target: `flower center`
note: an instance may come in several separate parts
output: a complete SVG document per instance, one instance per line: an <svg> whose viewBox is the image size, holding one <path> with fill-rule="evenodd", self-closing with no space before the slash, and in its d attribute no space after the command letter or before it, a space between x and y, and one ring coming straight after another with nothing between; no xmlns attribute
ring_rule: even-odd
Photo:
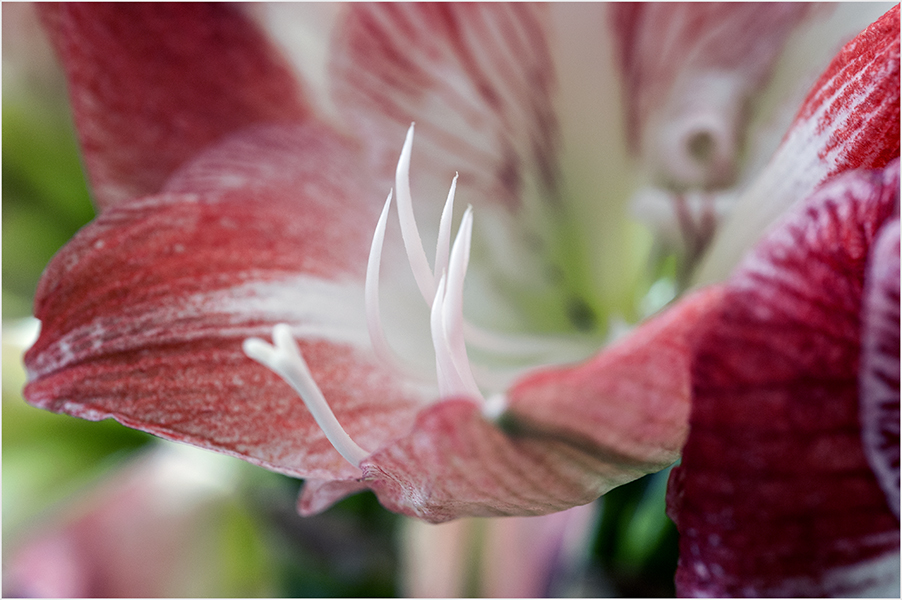
<svg viewBox="0 0 902 600"><path fill-rule="evenodd" d="M468 266L473 224L473 207L467 207L452 246L451 241L451 218L457 179L455 174L441 217L435 259L435 270L430 270L414 216L409 181L409 171L414 129L412 124L406 138L396 170L397 210L406 254L419 290L430 311L430 327L435 356L437 377L440 397L463 396L482 400L487 416L495 416L503 410L503 402L496 398L487 403L476 383L466 351L465 328L471 336L486 338L486 334L465 323L463 316L463 285ZM245 354L278 374L295 389L330 442L345 459L356 467L369 454L355 443L342 428L313 377L287 325L279 324L274 327L272 345L258 338L249 338L242 343ZM388 344L383 330L379 304L379 271L387 221L392 198L391 191L380 215L374 234L368 261L365 284L365 302L368 331L375 354L379 359L401 371L405 369Z"/></svg>

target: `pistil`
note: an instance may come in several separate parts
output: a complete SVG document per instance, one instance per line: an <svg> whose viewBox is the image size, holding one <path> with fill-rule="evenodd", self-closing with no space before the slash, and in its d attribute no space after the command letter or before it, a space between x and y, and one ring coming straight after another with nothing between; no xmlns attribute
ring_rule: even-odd
<svg viewBox="0 0 902 600"><path fill-rule="evenodd" d="M245 340L242 347L245 354L280 375L300 396L329 441L344 458L356 467L369 453L356 444L341 426L311 374L308 365L303 358L287 324L277 324L273 331L273 346L258 338L250 338Z"/></svg>

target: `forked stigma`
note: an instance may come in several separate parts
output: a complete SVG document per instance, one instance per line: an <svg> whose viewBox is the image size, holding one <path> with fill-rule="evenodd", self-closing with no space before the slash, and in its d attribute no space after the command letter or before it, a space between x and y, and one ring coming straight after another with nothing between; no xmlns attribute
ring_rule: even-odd
<svg viewBox="0 0 902 600"><path fill-rule="evenodd" d="M277 324L273 330L274 346L259 338L247 338L242 345L244 354L275 372L297 392L330 442L341 455L356 468L369 454L354 442L340 424L312 376L287 324Z"/></svg>

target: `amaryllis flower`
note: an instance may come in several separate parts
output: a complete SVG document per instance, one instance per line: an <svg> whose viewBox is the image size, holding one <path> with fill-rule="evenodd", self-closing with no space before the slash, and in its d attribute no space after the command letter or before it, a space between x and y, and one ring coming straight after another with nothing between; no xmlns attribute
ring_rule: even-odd
<svg viewBox="0 0 902 600"><path fill-rule="evenodd" d="M631 7L503 5L351 5L338 10L327 60L297 76L258 26L236 7L225 5L66 5L44 8L45 22L66 70L84 159L100 214L55 257L40 280L35 309L43 331L25 359L31 379L24 393L33 405L90 419L110 418L163 437L216 450L307 481L298 504L302 513L317 512L350 492L370 488L389 509L437 522L465 515L536 515L585 504L613 487L670 465L678 458L688 431L694 339L699 324L723 304L727 288L715 287L690 295L579 367L550 368L598 350L617 317L635 320L650 241L627 216L627 205L642 176L674 193L714 190L739 178L743 141L758 90L765 87L789 35L812 11L804 5ZM898 154L898 82L884 72L849 99L822 81L783 144L795 155L769 178L789 204L841 169L881 166ZM869 160L837 161L831 152L874 147Z"/></svg>
<svg viewBox="0 0 902 600"><path fill-rule="evenodd" d="M3 592L9 596L39 598L216 596L231 591L226 588L229 544L223 544L221 532L211 525L219 514L235 509L235 465L215 459L222 458L187 447L170 445L157 446L123 463L86 491L68 499L35 530L16 536L8 545L4 565ZM249 582L247 593L267 592Z"/></svg>

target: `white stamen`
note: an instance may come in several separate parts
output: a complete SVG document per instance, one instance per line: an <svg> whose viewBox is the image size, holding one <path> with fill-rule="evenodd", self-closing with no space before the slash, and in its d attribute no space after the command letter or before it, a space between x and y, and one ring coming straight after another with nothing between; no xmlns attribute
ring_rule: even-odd
<svg viewBox="0 0 902 600"><path fill-rule="evenodd" d="M471 370L464 339L463 296L463 285L468 265L473 223L473 214L472 207L468 207L462 219L451 253L446 289L442 304L442 332L450 351L450 355L454 368L465 390L475 397L482 398Z"/></svg>
<svg viewBox="0 0 902 600"><path fill-rule="evenodd" d="M290 327L284 323L274 326L273 335L274 346L258 338L248 338L243 343L243 349L246 355L274 371L293 387L300 396L329 441L341 455L353 465L358 466L369 454L354 442L340 425L311 374L291 333Z"/></svg>
<svg viewBox="0 0 902 600"><path fill-rule="evenodd" d="M380 265L388 215L392 198L392 192L390 191L378 221L372 242L367 267L365 285L365 304L368 330L376 355L384 361L390 364L394 362L392 352L386 340L381 322L380 306L378 293Z"/></svg>
<svg viewBox="0 0 902 600"><path fill-rule="evenodd" d="M436 279L429 267L413 212L409 176L414 128L414 124L410 125L396 170L396 184L398 213L402 236L405 248L414 277L422 295L427 304L431 302L436 290Z"/></svg>
<svg viewBox="0 0 902 600"><path fill-rule="evenodd" d="M439 273L441 273L448 269L448 264L450 247L451 229L451 222L453 211L453 204L458 176L457 172L452 181L445 205L442 212L436 248L434 267L434 278L437 278Z"/></svg>
<svg viewBox="0 0 902 600"><path fill-rule="evenodd" d="M408 131L396 172L396 183L399 220L408 260L420 291L430 309L430 326L435 355L440 396L467 396L483 400L487 417L495 418L504 410L504 402L495 398L487 405L477 385L466 352L465 331L471 331L463 316L463 287L468 265L472 235L473 215L472 206L466 209L452 247L450 240L452 212L458 174L454 177L442 212L435 256L435 272L430 271L413 213L409 179L410 160L414 127L413 123ZM297 392L331 444L351 465L358 466L370 454L354 442L339 423L314 379L295 341L288 324L277 324L273 330L274 346L258 338L249 338L243 341L243 351L247 356L274 371ZM364 296L367 327L376 356L397 369L399 362L387 342L381 320L379 297L379 279L381 259L392 196L390 192L383 207L374 233L367 265Z"/></svg>
<svg viewBox="0 0 902 600"><path fill-rule="evenodd" d="M436 368L440 396L457 395L461 390L461 386L457 384L456 373L453 368L453 360L444 333L442 323L442 308L446 287L446 276L444 273L439 280L435 298L432 303L430 318L431 335L435 352Z"/></svg>

